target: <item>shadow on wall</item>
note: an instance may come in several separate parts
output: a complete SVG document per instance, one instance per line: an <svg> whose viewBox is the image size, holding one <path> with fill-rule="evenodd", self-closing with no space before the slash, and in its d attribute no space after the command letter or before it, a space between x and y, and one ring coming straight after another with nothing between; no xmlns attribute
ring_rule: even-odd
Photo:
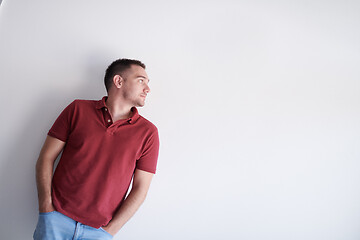
<svg viewBox="0 0 360 240"><path fill-rule="evenodd" d="M33 108L30 115L23 119L22 125L17 127L16 135L8 136L9 141L7 146L11 146L1 152L2 165L0 167L0 200L1 204L0 213L1 218L0 227L1 237L4 239L32 239L32 235L35 229L38 218L38 205L35 172L35 166L42 146L45 140L48 131L62 110L75 99L93 96L88 99L99 99L106 94L105 88L103 82L103 75L105 71L103 62L106 66L112 62L104 59L104 54L100 58L102 62L90 59L84 63L82 76L72 90L64 93L55 89L56 88L43 90L43 96L37 97L37 101L32 104ZM21 105L16 107L21 109Z"/></svg>
<svg viewBox="0 0 360 240"><path fill-rule="evenodd" d="M58 93L44 95L42 101L35 103L31 116L24 118L23 125L19 127L18 135L9 137L13 142L8 144L11 148L7 148L2 157L4 160L0 170L0 182L1 202L2 206L0 210L1 221L0 228L2 237L9 239L30 239L37 223L37 217L38 209L36 184L35 175L35 165L43 143L44 143L47 133L49 127L56 118L54 110L49 110L58 102L54 98Z"/></svg>

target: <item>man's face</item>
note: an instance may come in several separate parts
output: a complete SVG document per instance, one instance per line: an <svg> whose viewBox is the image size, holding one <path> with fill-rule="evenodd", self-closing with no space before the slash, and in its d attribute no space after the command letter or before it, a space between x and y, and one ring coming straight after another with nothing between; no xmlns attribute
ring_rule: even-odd
<svg viewBox="0 0 360 240"><path fill-rule="evenodd" d="M144 69L140 66L136 65L132 65L130 69L126 70L124 74L121 75L124 79L123 89L123 93L124 99L132 105L132 106L141 107L145 105L145 100L147 95L150 91L150 89L148 85L149 83L149 79Z"/></svg>

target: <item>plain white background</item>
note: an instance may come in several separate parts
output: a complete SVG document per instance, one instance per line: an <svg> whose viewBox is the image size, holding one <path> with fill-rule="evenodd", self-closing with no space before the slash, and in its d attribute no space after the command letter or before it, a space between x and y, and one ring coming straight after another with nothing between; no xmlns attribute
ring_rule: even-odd
<svg viewBox="0 0 360 240"><path fill-rule="evenodd" d="M111 61L122 57L140 59L146 64L152 90L144 107L139 109L140 114L152 121L159 129L161 144L158 168L146 201L135 215L114 238L126 240L144 239L179 240L187 239L302 240L360 240L360 70L360 1L333 0L277 1L89 1L4 0L0 7L0 67L2 116L1 122L0 195L0 239L31 239L37 220L37 198L35 178L35 164L47 132L60 112L74 99L101 99L106 93L103 83L104 71Z"/></svg>

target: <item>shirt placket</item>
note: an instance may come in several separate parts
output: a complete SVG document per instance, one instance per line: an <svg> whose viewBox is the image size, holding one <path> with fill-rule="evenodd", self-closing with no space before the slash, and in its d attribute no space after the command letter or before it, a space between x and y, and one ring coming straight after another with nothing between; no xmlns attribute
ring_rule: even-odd
<svg viewBox="0 0 360 240"><path fill-rule="evenodd" d="M108 134L113 135L115 135L114 134L120 126L125 125L129 122L128 121L124 119L125 120L120 120L115 123L117 124L114 124L110 114L107 108L105 106L103 114L105 122L105 127L106 125L107 130L106 130Z"/></svg>

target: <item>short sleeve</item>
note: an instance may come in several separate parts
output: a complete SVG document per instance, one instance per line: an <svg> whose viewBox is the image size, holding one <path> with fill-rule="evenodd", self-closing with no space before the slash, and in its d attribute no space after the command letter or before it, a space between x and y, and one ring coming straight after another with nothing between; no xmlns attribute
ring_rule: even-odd
<svg viewBox="0 0 360 240"><path fill-rule="evenodd" d="M53 125L48 132L48 135L56 138L64 142L67 142L69 135L71 131L71 125L72 119L74 114L75 100L71 103L63 110L55 121Z"/></svg>
<svg viewBox="0 0 360 240"><path fill-rule="evenodd" d="M154 174L156 173L156 169L159 151L159 139L158 130L156 129L150 136L147 140L143 151L141 157L137 160L136 167L138 169L149 172Z"/></svg>

